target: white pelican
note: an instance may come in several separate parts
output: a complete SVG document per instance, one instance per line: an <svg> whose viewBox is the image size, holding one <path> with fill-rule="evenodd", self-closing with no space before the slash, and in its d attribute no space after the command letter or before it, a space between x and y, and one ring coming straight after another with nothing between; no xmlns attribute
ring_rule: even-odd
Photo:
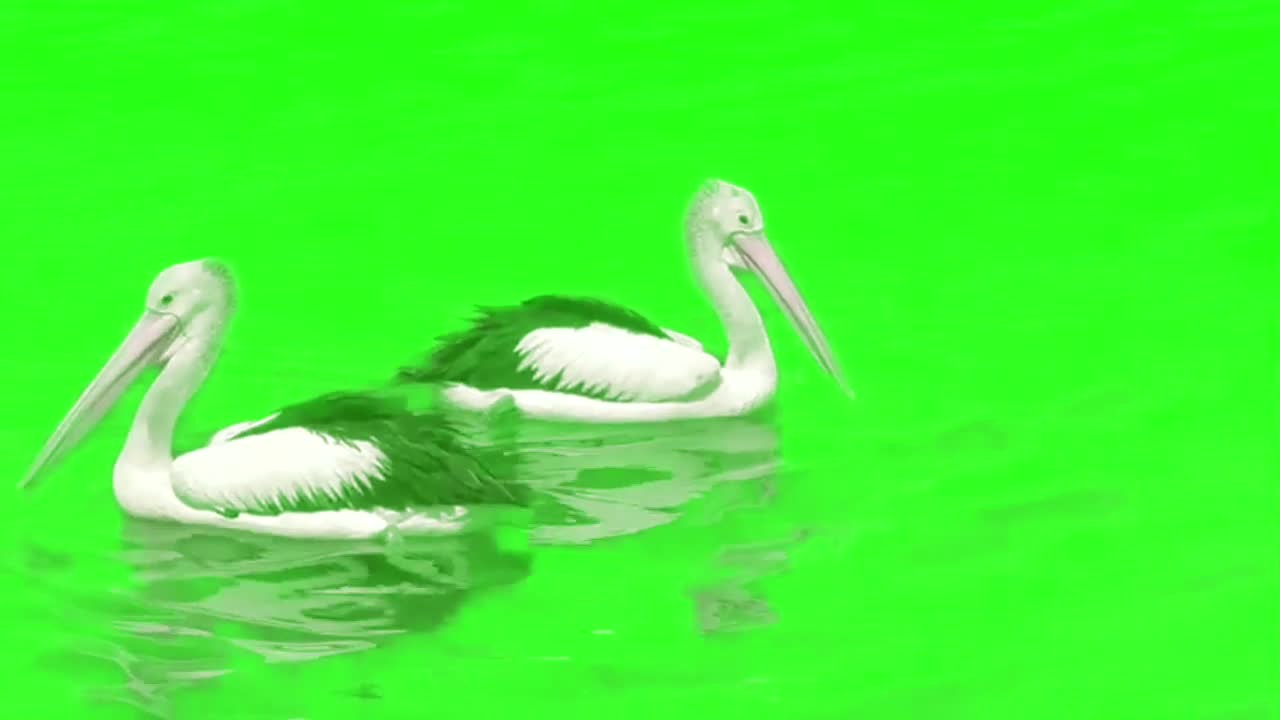
<svg viewBox="0 0 1280 720"><path fill-rule="evenodd" d="M259 421L238 424L216 434L209 445L174 459L170 445L179 414L213 367L233 305L233 284L226 268L214 260L178 264L161 272L151 286L142 318L57 428L19 487L27 486L81 441L148 365L162 368L142 402L113 471L114 494L120 506L131 516L190 524L203 524L293 537L366 538L389 532L413 533L457 529L467 514L466 505L523 504L523 487L498 481L460 441L439 414L410 413L405 404L369 394L337 393L285 408Z"/></svg>
<svg viewBox="0 0 1280 720"><path fill-rule="evenodd" d="M696 273L724 323L730 349L723 365L692 338L654 324L633 311L599 300L558 296L538 296L514 307L482 308L480 317L466 330L446 337L421 366L402 368L398 380L442 384L444 400L468 411L511 407L532 418L600 423L661 421L745 415L770 401L777 386L777 368L763 320L733 269L751 270L760 277L799 331L817 362L849 392L824 335L766 238L760 208L750 191L716 179L699 189L687 217L686 234Z"/></svg>

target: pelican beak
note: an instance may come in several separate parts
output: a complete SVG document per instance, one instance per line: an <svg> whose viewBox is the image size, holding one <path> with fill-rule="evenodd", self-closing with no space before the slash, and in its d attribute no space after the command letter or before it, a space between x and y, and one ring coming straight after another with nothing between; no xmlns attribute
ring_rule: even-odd
<svg viewBox="0 0 1280 720"><path fill-rule="evenodd" d="M825 337L781 261L761 231L737 233L732 236L733 243L745 265L761 278L775 300L784 310L804 340L811 353L824 370L834 378L846 394L852 397L853 393L848 386Z"/></svg>
<svg viewBox="0 0 1280 720"><path fill-rule="evenodd" d="M147 311L115 353L80 397L50 438L18 488L31 486L39 475L73 449L102 419L144 369L158 363L180 329L178 318L174 315Z"/></svg>

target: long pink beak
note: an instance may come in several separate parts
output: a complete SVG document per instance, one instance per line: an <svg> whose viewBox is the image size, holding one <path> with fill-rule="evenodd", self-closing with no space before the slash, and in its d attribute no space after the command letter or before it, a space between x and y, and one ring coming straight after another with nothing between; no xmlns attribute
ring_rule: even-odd
<svg viewBox="0 0 1280 720"><path fill-rule="evenodd" d="M784 310L803 339L811 353L824 370L833 377L848 396L853 395L824 335L784 266L762 232L734 234L733 241L748 266L761 278L775 300Z"/></svg>
<svg viewBox="0 0 1280 720"><path fill-rule="evenodd" d="M145 368L159 360L179 328L176 316L148 311L133 329L119 348L80 397L50 438L18 487L23 488L32 485L41 473L56 463L77 445L102 419Z"/></svg>

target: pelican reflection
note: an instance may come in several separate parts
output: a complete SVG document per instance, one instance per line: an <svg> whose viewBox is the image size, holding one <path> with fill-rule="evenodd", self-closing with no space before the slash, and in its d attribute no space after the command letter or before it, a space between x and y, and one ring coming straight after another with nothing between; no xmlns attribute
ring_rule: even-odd
<svg viewBox="0 0 1280 720"><path fill-rule="evenodd" d="M535 492L532 539L539 544L580 544L637 533L673 522L684 515L694 513L713 514L744 505L757 505L770 500L779 463L779 437L768 415L684 421L659 424L585 425L522 422L513 418L470 425L471 437L506 451L489 455L519 466L507 469Z"/></svg>
<svg viewBox="0 0 1280 720"><path fill-rule="evenodd" d="M304 662L377 648L404 636L428 632L447 622L474 595L515 583L530 575L531 559L524 551L502 549L495 531L428 537L405 536L388 542L299 540L213 528L133 520L125 528L122 557L137 584L132 590L115 596L104 610L112 618L109 634L75 649L74 655L117 666L123 682L98 694L100 700L129 704L162 717L172 691L225 674L235 663L235 654L249 652L270 663ZM351 693L362 692L354 681Z"/></svg>

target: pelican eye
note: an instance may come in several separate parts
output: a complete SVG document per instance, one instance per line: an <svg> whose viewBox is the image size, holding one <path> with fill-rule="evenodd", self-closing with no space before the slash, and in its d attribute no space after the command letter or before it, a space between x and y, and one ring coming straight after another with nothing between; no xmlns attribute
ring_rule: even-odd
<svg viewBox="0 0 1280 720"><path fill-rule="evenodd" d="M174 294L170 293L163 296L162 297L159 302L162 307L168 306L172 303L174 299Z"/></svg>
<svg viewBox="0 0 1280 720"><path fill-rule="evenodd" d="M738 220L740 224L745 226L749 225L750 221L749 217L744 214L738 216Z"/></svg>

